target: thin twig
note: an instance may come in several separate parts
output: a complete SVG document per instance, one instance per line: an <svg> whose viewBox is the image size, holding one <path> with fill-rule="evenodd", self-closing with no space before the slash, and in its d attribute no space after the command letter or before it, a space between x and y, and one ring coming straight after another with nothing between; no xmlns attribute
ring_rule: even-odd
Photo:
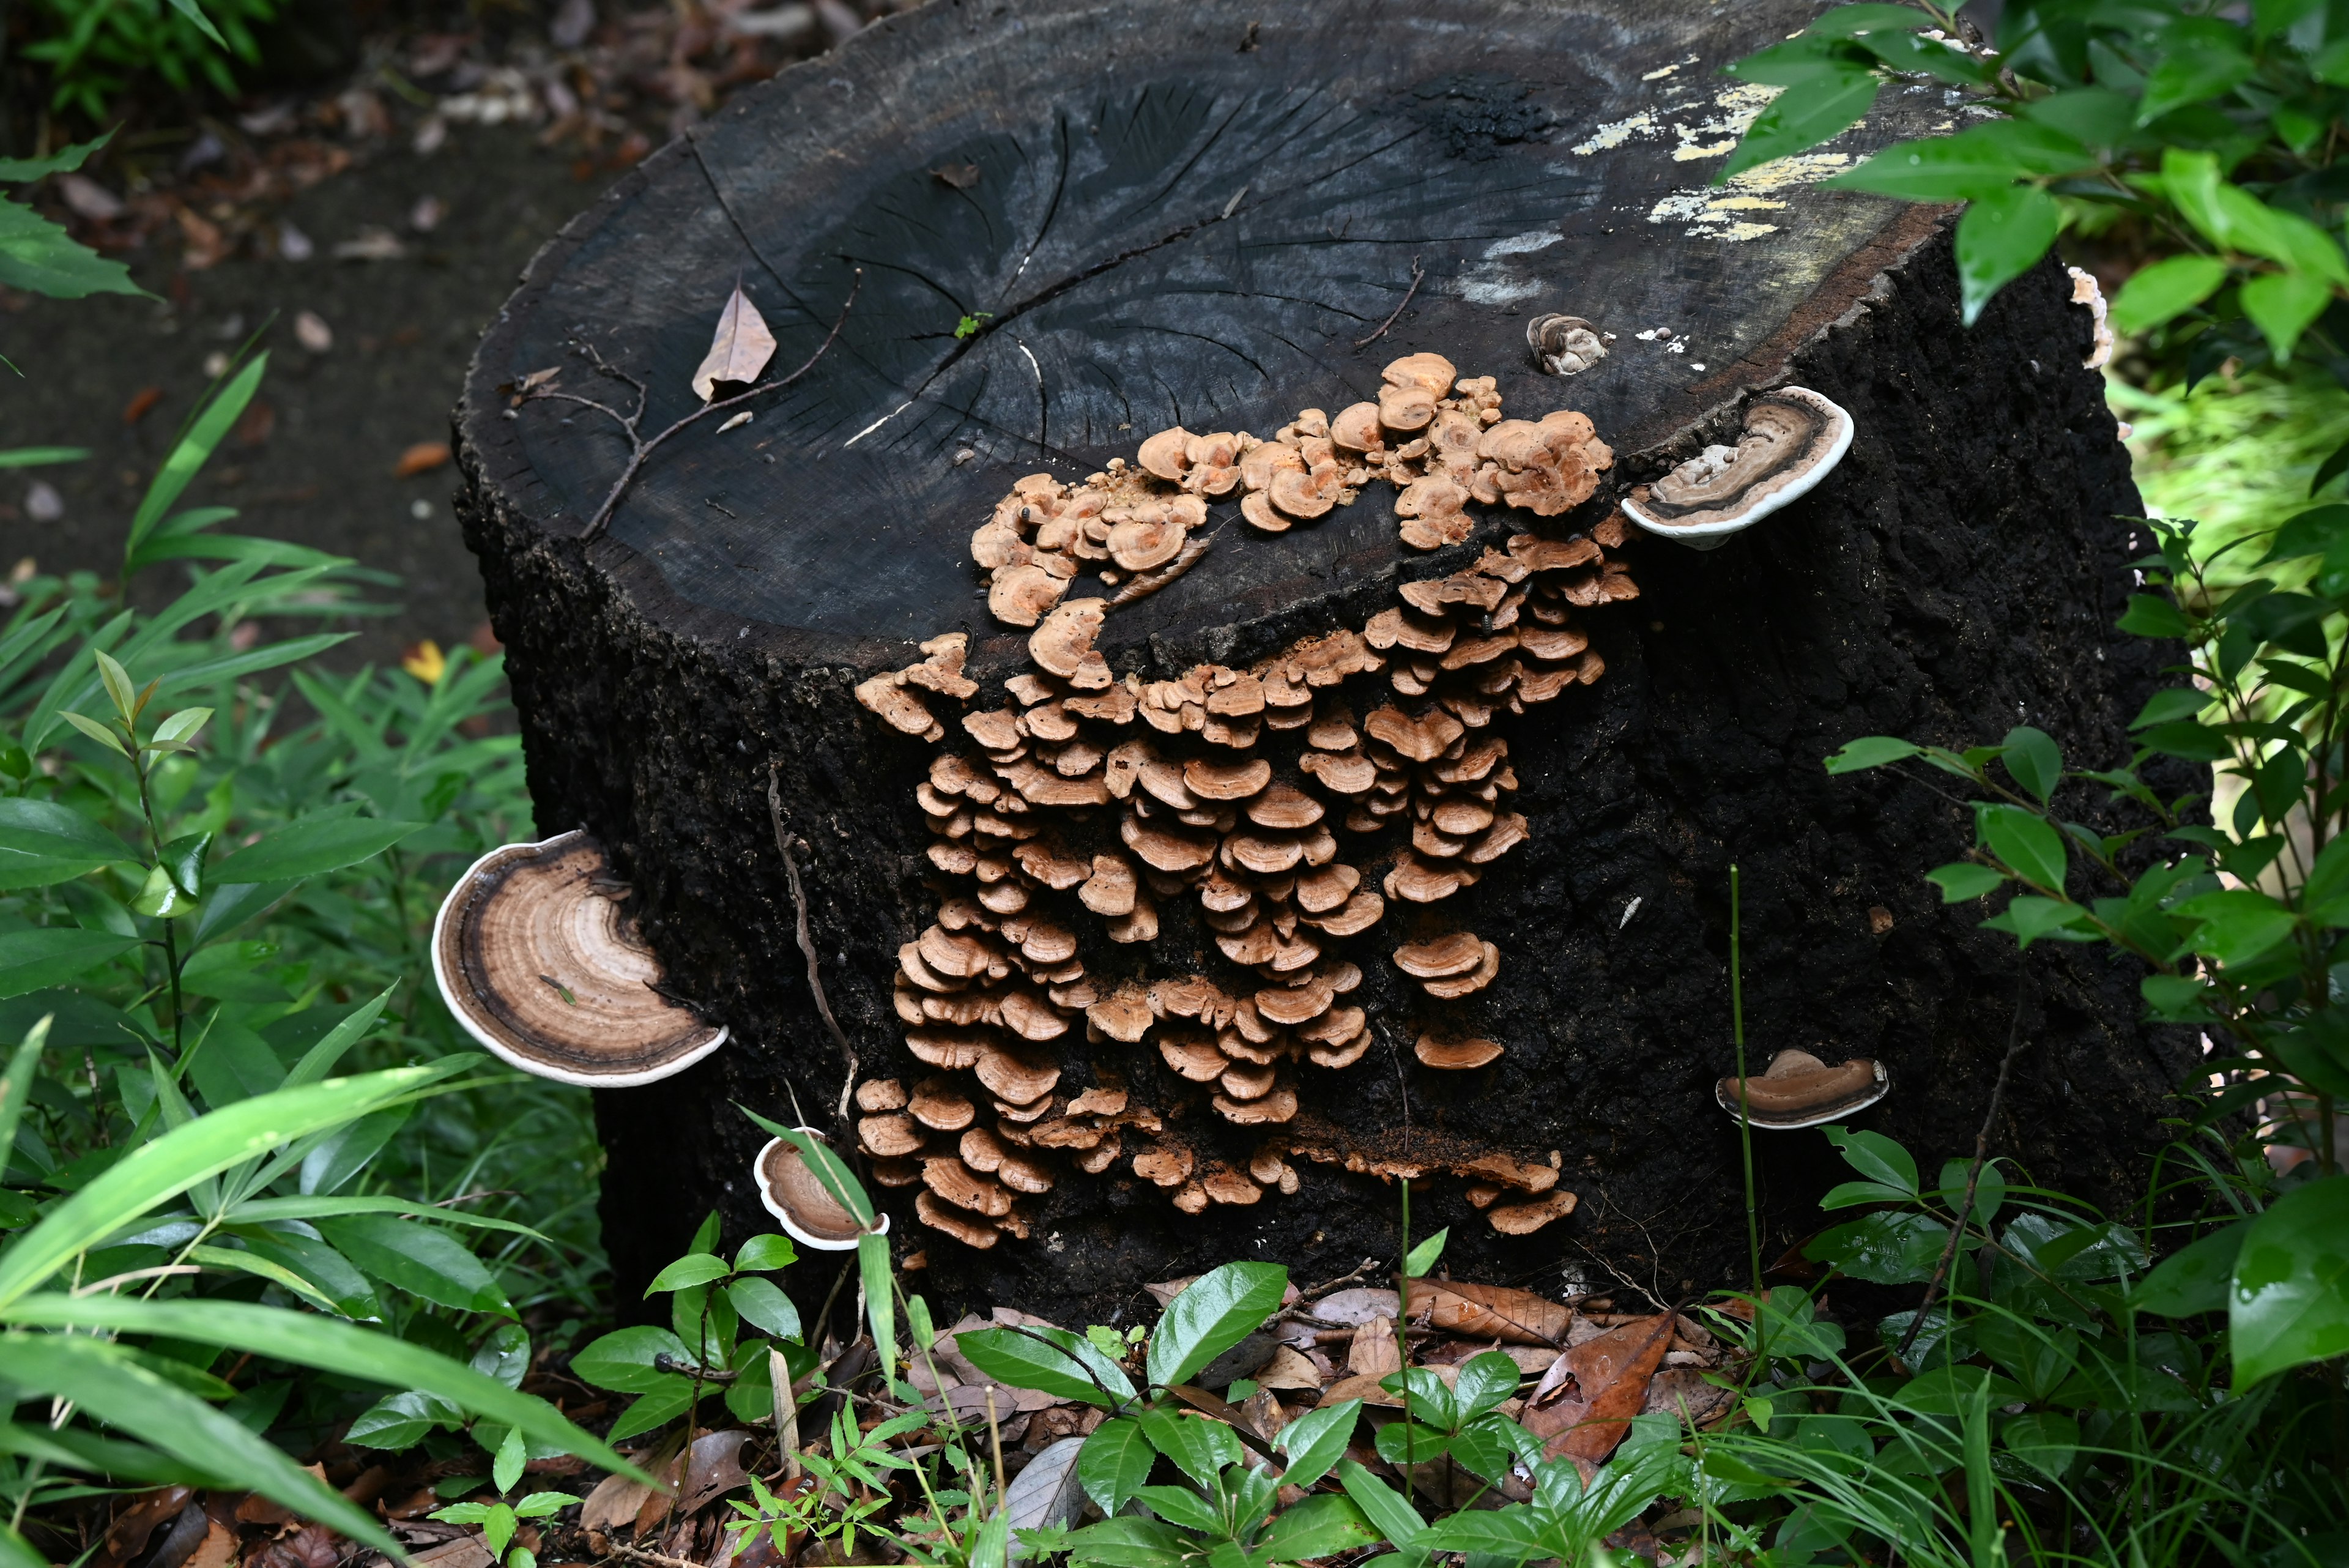
<svg viewBox="0 0 2349 1568"><path fill-rule="evenodd" d="M810 358L789 375L759 384L730 397L707 403L647 440L642 438L637 428L647 405L648 392L645 383L610 365L592 345L583 341L577 345L591 359L599 373L634 387L637 394L635 412L625 416L602 402L575 394L547 389L533 389L524 395L524 400L549 400L567 401L605 413L620 426L631 447L631 455L581 535L583 541L599 535L631 483L655 451L674 436L709 414L790 386L809 372L837 338L861 286L862 267L854 270L852 287L829 333Z"/></svg>
<svg viewBox="0 0 2349 1568"><path fill-rule="evenodd" d="M617 1555L635 1561L656 1565L659 1568L708 1568L705 1564L639 1548L619 1542L607 1540L608 1550Z"/></svg>
<svg viewBox="0 0 2349 1568"><path fill-rule="evenodd" d="M1413 264L1413 274L1409 286L1402 300L1392 313L1370 335L1364 338L1357 340L1355 346L1359 348L1366 347L1386 334L1410 303L1425 274L1415 255Z"/></svg>
<svg viewBox="0 0 2349 1568"><path fill-rule="evenodd" d="M1978 1133L1977 1145L1955 1223L1927 1286L1925 1294L1895 1354L1905 1363L1951 1268L1971 1214L1980 1176L1987 1163L1989 1142L2014 1064L2024 1045L2020 1028L2027 993L2027 970L2019 971L2016 1001L2006 1049L2001 1063L1985 1116Z"/></svg>
<svg viewBox="0 0 2349 1568"><path fill-rule="evenodd" d="M784 864L796 912L796 938L806 961L809 984L820 1015L843 1057L846 1071L837 1109L838 1125L846 1126L850 1102L859 1065L859 1056L832 1011L821 979L818 956L811 936L807 900L784 824L781 801L778 764L771 763L767 795L776 843Z"/></svg>
<svg viewBox="0 0 2349 1568"><path fill-rule="evenodd" d="M1376 1258L1367 1258L1350 1272L1307 1288L1300 1293L1300 1299L1317 1300L1325 1293L1360 1281L1364 1275L1376 1270L1381 1261Z"/></svg>

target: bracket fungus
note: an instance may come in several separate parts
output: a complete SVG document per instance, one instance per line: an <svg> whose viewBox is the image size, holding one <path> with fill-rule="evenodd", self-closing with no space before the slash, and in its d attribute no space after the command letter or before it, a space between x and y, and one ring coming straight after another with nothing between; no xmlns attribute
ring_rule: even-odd
<svg viewBox="0 0 2349 1568"><path fill-rule="evenodd" d="M828 1191L798 1147L779 1137L763 1146L752 1167L761 1202L795 1241L812 1249L838 1251L854 1250L863 1231L854 1217ZM886 1234L890 1217L884 1213L875 1216L874 1233ZM810 1127L792 1129L821 1143L824 1135Z"/></svg>
<svg viewBox="0 0 2349 1568"><path fill-rule="evenodd" d="M1364 978L1343 947L1399 909L1459 897L1528 836L1500 720L1604 676L1585 614L1640 596L1619 550L1629 527L1619 512L1576 524L1614 460L1588 417L1569 410L1505 419L1497 382L1421 352L1386 365L1376 400L1300 411L1268 435L1165 429L1077 484L1037 473L1019 479L970 543L997 619L1030 630L1027 665L982 699L957 635L923 644L924 661L864 682L857 695L886 722L940 747L914 794L929 833L935 921L902 946L892 999L918 1074L859 1085L857 1137L883 1186L911 1189L914 1215L931 1231L977 1248L1029 1233L1027 1208L1071 1170L1095 1177L1127 1170L1190 1214L1298 1190L1293 1155L1381 1175L1447 1171L1476 1183L1497 1229L1532 1230L1572 1207L1549 1167L1486 1148L1404 1166L1333 1151L1309 1126L1321 1074L1355 1069L1373 1041L1372 1008L1349 1000ZM1396 602L1367 621L1299 639L1243 667L1211 664L1114 675L1095 646L1112 613L1178 576L1206 553L1211 504L1268 535L1307 526L1353 503L1373 478L1395 485L1402 540L1418 549L1467 542L1495 509L1542 520L1441 576L1398 584ZM1426 997L1414 1059L1423 1069L1458 1071L1490 1064L1502 1052L1451 1011L1500 974L1498 948L1433 914L1418 936L1386 944ZM1140 949L1160 936L1162 907L1190 899L1212 972L1168 976L1145 961L1095 974L1099 939ZM1538 323L1527 341L1568 374L1605 356L1604 335L1563 317ZM1108 1064L1129 1051L1141 1086L1174 1096L1162 1119ZM1089 573L1111 592L1068 597ZM1179 1144L1161 1128L1190 1117Z"/></svg>
<svg viewBox="0 0 2349 1568"><path fill-rule="evenodd" d="M1810 389L1790 386L1754 396L1744 410L1744 431L1735 446L1713 445L1651 483L1636 488L1621 504L1624 514L1648 532L1699 550L1709 550L1808 493L1841 462L1853 440L1854 423L1846 410Z"/></svg>
<svg viewBox="0 0 2349 1568"><path fill-rule="evenodd" d="M1605 358L1609 352L1601 334L1590 322L1577 317L1552 313L1535 317L1527 323L1526 338L1536 363L1548 374L1561 376L1575 375Z"/></svg>
<svg viewBox="0 0 2349 1568"><path fill-rule="evenodd" d="M1741 1115L1741 1097L1753 1127L1778 1129L1801 1129L1831 1122L1877 1103L1889 1092L1889 1075L1881 1063L1862 1057L1831 1066L1814 1054L1798 1050L1779 1051L1762 1075L1749 1076L1742 1084L1733 1076L1722 1078L1716 1087L1717 1102L1733 1116Z"/></svg>
<svg viewBox="0 0 2349 1568"><path fill-rule="evenodd" d="M453 888L436 917L431 945L435 978L446 1004L470 1034L506 1063L539 1076L591 1087L621 1087L649 1083L679 1073L725 1044L728 1029L709 1023L661 992L662 969L624 908L626 886L616 880L600 844L582 829L541 841L501 846L474 862Z"/></svg>

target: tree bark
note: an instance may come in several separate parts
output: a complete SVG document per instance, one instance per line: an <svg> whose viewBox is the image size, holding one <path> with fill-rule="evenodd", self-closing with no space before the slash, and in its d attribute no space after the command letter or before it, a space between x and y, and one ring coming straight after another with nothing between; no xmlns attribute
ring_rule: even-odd
<svg viewBox="0 0 2349 1568"><path fill-rule="evenodd" d="M938 872L914 786L1028 661L1027 635L991 618L968 539L1023 473L1075 482L1165 427L1257 432L1376 395L1382 365L1418 351L1496 379L1510 416L1580 409L1618 454L1600 495L1563 517L1479 507L1470 542L1426 554L1398 540L1390 486L1270 537L1216 503L1206 560L1158 594L1112 612L1098 647L1117 676L1171 680L1201 662L1241 668L1395 606L1398 585L1459 571L1518 533L1578 536L1623 493L1734 432L1747 394L1792 381L1848 409L1857 437L1839 470L1806 498L1706 555L1640 535L1616 550L1642 592L1582 618L1606 674L1475 732L1505 739L1530 836L1439 911L1499 950L1498 978L1464 1001L1433 1002L1388 955L1429 926L1406 902L1324 956L1359 965L1372 1045L1349 1068L1289 1067L1301 1109L1284 1127L1230 1126L1149 1046L1061 1035L1060 1097L1112 1079L1164 1124L1099 1176L1051 1156L1052 1191L1022 1201L1029 1236L977 1251L917 1221L906 1189L885 1191L900 1256L920 1251L939 1308L995 1301L1075 1321L1133 1311L1138 1285L1247 1255L1330 1276L1398 1248L1397 1168L1414 1167L1413 1231L1452 1227L1452 1265L1476 1277L1677 1293L1742 1278L1745 1246L1736 1132L1712 1087L1729 1070L1728 867L1742 866L1749 1048L1882 1059L1892 1093L1860 1116L1933 1160L1969 1150L2014 1005L2016 954L1920 879L1970 842L1967 813L1921 781L1828 778L1819 759L1865 732L1965 744L2036 724L2083 767L2121 757L2160 651L2116 634L2138 504L2064 274L2049 262L1961 328L1945 213L1818 187L1836 161L1782 166L1723 192L1705 184L1756 99L1718 67L1801 25L1807 5L1350 4L1271 14L1227 0L934 4L752 91L650 161L543 251L482 345L458 415L466 525L508 655L542 830L586 826L610 847L675 990L733 1029L730 1045L676 1079L600 1095L605 1238L626 1303L715 1205L732 1236L764 1226L749 1166L764 1136L732 1107L833 1127L844 1065L812 1002L768 809L771 775L802 857L826 991L868 1078L923 1079L892 1000L899 953L968 882ZM2043 1184L2125 1201L2191 1051L2140 1023L2133 973L2094 951L2038 950L2004 1151ZM560 389L626 408L634 395L579 349L649 387L647 433L694 410L688 381L737 280L776 332L775 375L828 347L801 381L686 430L647 458L602 527L589 526L631 454L605 414L512 389L549 366ZM1239 997L1262 981L1224 960L1193 898L1162 897L1156 940L1118 945L1070 895L1045 894L1098 987L1203 972ZM1289 1138L1298 1190L1183 1213L1130 1160L1163 1142L1243 1170L1269 1137ZM890 729L853 691L949 630L969 634L970 703L926 698L948 733L936 744ZM1816 1133L1761 1134L1755 1150L1770 1252L1811 1231L1837 1161ZM1459 1171L1487 1153L1557 1168L1578 1210L1525 1237L1497 1234ZM1554 311L1612 333L1609 357L1572 378L1542 374L1525 345L1527 319ZM1901 91L1828 154L1847 161L1946 112L1938 94ZM1413 1056L1423 1032L1499 1042L1492 1066L1438 1072ZM1373 888L1409 826L1343 839ZM1395 698L1381 673L1343 687L1357 717ZM1082 828L1115 848L1114 805Z"/></svg>

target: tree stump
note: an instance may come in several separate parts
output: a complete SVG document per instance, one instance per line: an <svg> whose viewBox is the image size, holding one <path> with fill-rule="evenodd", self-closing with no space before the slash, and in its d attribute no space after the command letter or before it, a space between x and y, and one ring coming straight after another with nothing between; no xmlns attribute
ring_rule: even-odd
<svg viewBox="0 0 2349 1568"><path fill-rule="evenodd" d="M1730 1067L1728 867L1743 867L1745 1004L1756 1070L1782 1047L1885 1063L1890 1096L1859 1116L1932 1158L1970 1152L2020 983L2013 949L1920 879L1969 842L1965 814L1918 781L1828 778L1820 758L1868 732L1963 743L2035 723L2083 766L2118 754L2157 663L2117 632L2137 500L2087 355L2094 324L2051 262L1961 328L1946 213L1818 187L1817 180L1947 113L1938 93L1906 91L1827 151L1712 190L1711 173L1766 96L1718 68L1802 24L1807 5L1341 4L1294 14L1223 1L935 3L756 88L653 158L542 252L480 350L459 415L466 525L508 655L542 830L585 827L605 846L675 993L732 1030L717 1054L664 1083L598 1092L605 1234L626 1302L715 1204L734 1233L762 1224L744 1106L869 1142L897 1247L936 1300L1105 1318L1142 1283L1249 1255L1332 1276L1397 1250L1400 1177L1413 1175L1414 1232L1450 1226L1452 1266L1475 1276L1675 1293L1741 1277L1745 1248L1736 1128L1713 1095ZM2140 1023L2134 975L2090 953L2033 951L2023 1060L1997 1141L2042 1183L2121 1199L2188 1056ZM1833 399L1857 429L1847 458L1809 494L1708 553L1628 528L1615 503L1737 432L1757 393L1792 384ZM616 419L550 391L643 412L645 437L701 406L689 383L738 282L802 377L689 426L636 465ZM1816 1134L1756 1135L1770 1254L1812 1231L1836 1162ZM814 952L864 1087L846 1114L843 1055L817 1013L769 795L798 852Z"/></svg>

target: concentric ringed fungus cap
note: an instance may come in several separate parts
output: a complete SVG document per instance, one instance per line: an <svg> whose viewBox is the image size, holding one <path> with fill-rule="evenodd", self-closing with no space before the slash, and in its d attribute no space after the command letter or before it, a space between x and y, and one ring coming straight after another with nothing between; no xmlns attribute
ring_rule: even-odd
<svg viewBox="0 0 2349 1568"><path fill-rule="evenodd" d="M582 829L538 842L503 846L477 859L453 888L436 917L431 948L435 978L447 1005L467 1032L501 1060L533 1075L589 1087L625 1087L653 1082L680 1072L724 1044L729 1030L709 1023L655 990L662 976L660 965L625 913L603 848Z"/></svg>
<svg viewBox="0 0 2349 1568"><path fill-rule="evenodd" d="M761 1200L794 1241L815 1250L838 1251L854 1251L862 1231L854 1217L829 1193L797 1146L781 1137L770 1140L761 1149L754 1164ZM875 1234L886 1234L890 1225L886 1212L876 1215ZM828 1144L830 1140L814 1128L800 1127L792 1130Z"/></svg>
<svg viewBox="0 0 2349 1568"><path fill-rule="evenodd" d="M1828 1123L1873 1105L1889 1092L1889 1073L1878 1061L1857 1058L1832 1067L1803 1050L1778 1052L1764 1073L1745 1079L1744 1097L1753 1127L1777 1129L1799 1129ZM1740 1081L1733 1076L1720 1079L1716 1091L1718 1102L1733 1117L1740 1114Z"/></svg>
<svg viewBox="0 0 2349 1568"><path fill-rule="evenodd" d="M1735 447L1714 445L1652 483L1637 488L1621 504L1624 514L1648 532L1696 549L1708 550L1806 493L1839 464L1851 444L1855 424L1847 410L1814 390L1791 385L1755 396L1744 409L1744 432Z"/></svg>

